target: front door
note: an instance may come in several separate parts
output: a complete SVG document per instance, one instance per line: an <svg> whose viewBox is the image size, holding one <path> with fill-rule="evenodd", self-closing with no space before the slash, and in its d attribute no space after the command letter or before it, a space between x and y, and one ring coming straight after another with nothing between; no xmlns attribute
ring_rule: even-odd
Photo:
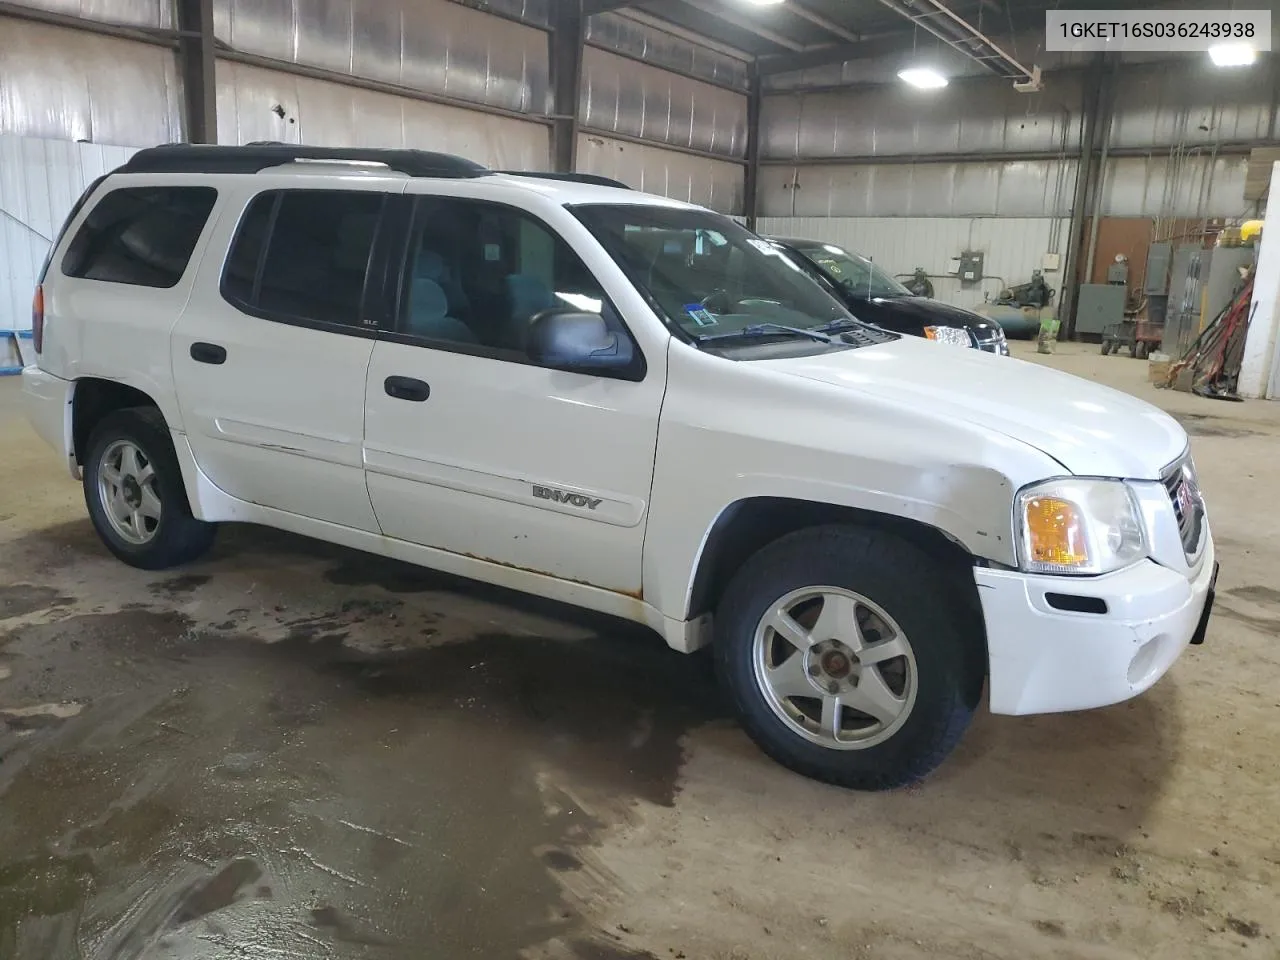
<svg viewBox="0 0 1280 960"><path fill-rule="evenodd" d="M281 189L257 193L241 217L220 225L222 249L231 244L224 271L220 258L208 257L201 269L221 275L204 278L199 288L217 292L185 310L171 337L174 375L188 437L199 466L217 487L239 499L293 514L372 532L378 529L365 484L362 459L365 379L379 320L371 315L365 292L373 242L391 186L370 184L363 189L341 190Z"/></svg>
<svg viewBox="0 0 1280 960"><path fill-rule="evenodd" d="M420 196L409 241L406 274L400 294L396 330L375 345L369 369L365 450L368 488L380 525L387 536L620 592L639 592L644 529L652 478L665 358L650 358L649 370L630 380L563 372L532 365L524 348L530 319L546 308L599 311L629 339L607 295L568 243L547 225L527 212L494 203Z"/></svg>

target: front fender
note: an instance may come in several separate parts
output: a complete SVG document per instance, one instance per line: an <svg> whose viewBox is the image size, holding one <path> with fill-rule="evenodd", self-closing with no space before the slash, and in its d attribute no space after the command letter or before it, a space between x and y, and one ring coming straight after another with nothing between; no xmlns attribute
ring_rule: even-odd
<svg viewBox="0 0 1280 960"><path fill-rule="evenodd" d="M1017 488L1062 469L1041 451L1001 433L935 411L855 395L831 386L768 372L757 365L672 348L669 384L661 418L644 560L644 597L670 619L687 620L698 567L717 519L735 503L762 496L857 509L913 521L942 532L974 556L1010 566L1017 562L1012 535L1012 502Z"/></svg>

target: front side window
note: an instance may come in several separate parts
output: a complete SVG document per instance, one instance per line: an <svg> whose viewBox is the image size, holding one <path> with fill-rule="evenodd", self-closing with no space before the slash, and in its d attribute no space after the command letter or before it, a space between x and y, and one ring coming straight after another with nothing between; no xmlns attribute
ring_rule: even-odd
<svg viewBox="0 0 1280 960"><path fill-rule="evenodd" d="M695 339L732 335L770 325L809 329L855 322L844 307L778 248L724 217L706 211L638 204L634 205L584 205L571 208L640 289L674 323Z"/></svg>
<svg viewBox="0 0 1280 960"><path fill-rule="evenodd" d="M420 196L409 246L397 332L512 360L525 360L531 324L542 313L553 310L599 313L630 347L630 339L596 279L583 262L559 235L530 214L499 204L462 199Z"/></svg>
<svg viewBox="0 0 1280 960"><path fill-rule="evenodd" d="M224 296L237 305L271 319L345 326L361 326L361 308L373 243L384 204L384 195L375 192L288 190L265 193L255 197L242 219L224 267L222 286Z"/></svg>
<svg viewBox="0 0 1280 960"><path fill-rule="evenodd" d="M89 213L72 239L62 260L62 272L69 277L156 288L172 288L180 282L217 198L217 191L209 187L139 187L118 189L106 194Z"/></svg>

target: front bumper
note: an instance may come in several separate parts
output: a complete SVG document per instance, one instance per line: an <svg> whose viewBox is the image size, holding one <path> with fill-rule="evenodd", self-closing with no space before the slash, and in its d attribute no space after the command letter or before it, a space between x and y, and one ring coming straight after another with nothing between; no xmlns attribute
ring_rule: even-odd
<svg viewBox="0 0 1280 960"><path fill-rule="evenodd" d="M1190 642L1203 639L1202 619L1214 582L1216 564L1212 540L1206 536L1206 547L1191 578L1149 560L1115 573L1090 579L1031 575L1010 571L975 568L975 577L986 624L989 659L990 707L993 713L1019 715L1077 710L1105 706L1135 697L1152 687L1169 669ZM1073 612L1054 608L1047 597L1052 594L1091 598L1094 608L1100 599L1106 606L1106 613Z"/></svg>

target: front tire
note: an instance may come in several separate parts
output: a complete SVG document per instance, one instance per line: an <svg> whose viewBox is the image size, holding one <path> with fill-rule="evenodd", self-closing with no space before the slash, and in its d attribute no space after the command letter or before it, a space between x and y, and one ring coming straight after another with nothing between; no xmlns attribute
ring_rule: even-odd
<svg viewBox="0 0 1280 960"><path fill-rule="evenodd" d="M979 637L975 636L946 572L924 552L894 536L858 527L830 526L799 531L770 544L746 562L726 590L716 614L716 649L719 674L746 732L769 757L804 776L852 789L881 790L902 787L924 778L951 753L967 727L980 698L985 671Z"/></svg>
<svg viewBox="0 0 1280 960"><path fill-rule="evenodd" d="M213 541L217 527L192 517L179 466L164 419L154 408L131 408L108 414L93 430L88 440L83 482L86 503L92 523L107 548L120 560L139 569L160 570L190 562L207 552Z"/></svg>

